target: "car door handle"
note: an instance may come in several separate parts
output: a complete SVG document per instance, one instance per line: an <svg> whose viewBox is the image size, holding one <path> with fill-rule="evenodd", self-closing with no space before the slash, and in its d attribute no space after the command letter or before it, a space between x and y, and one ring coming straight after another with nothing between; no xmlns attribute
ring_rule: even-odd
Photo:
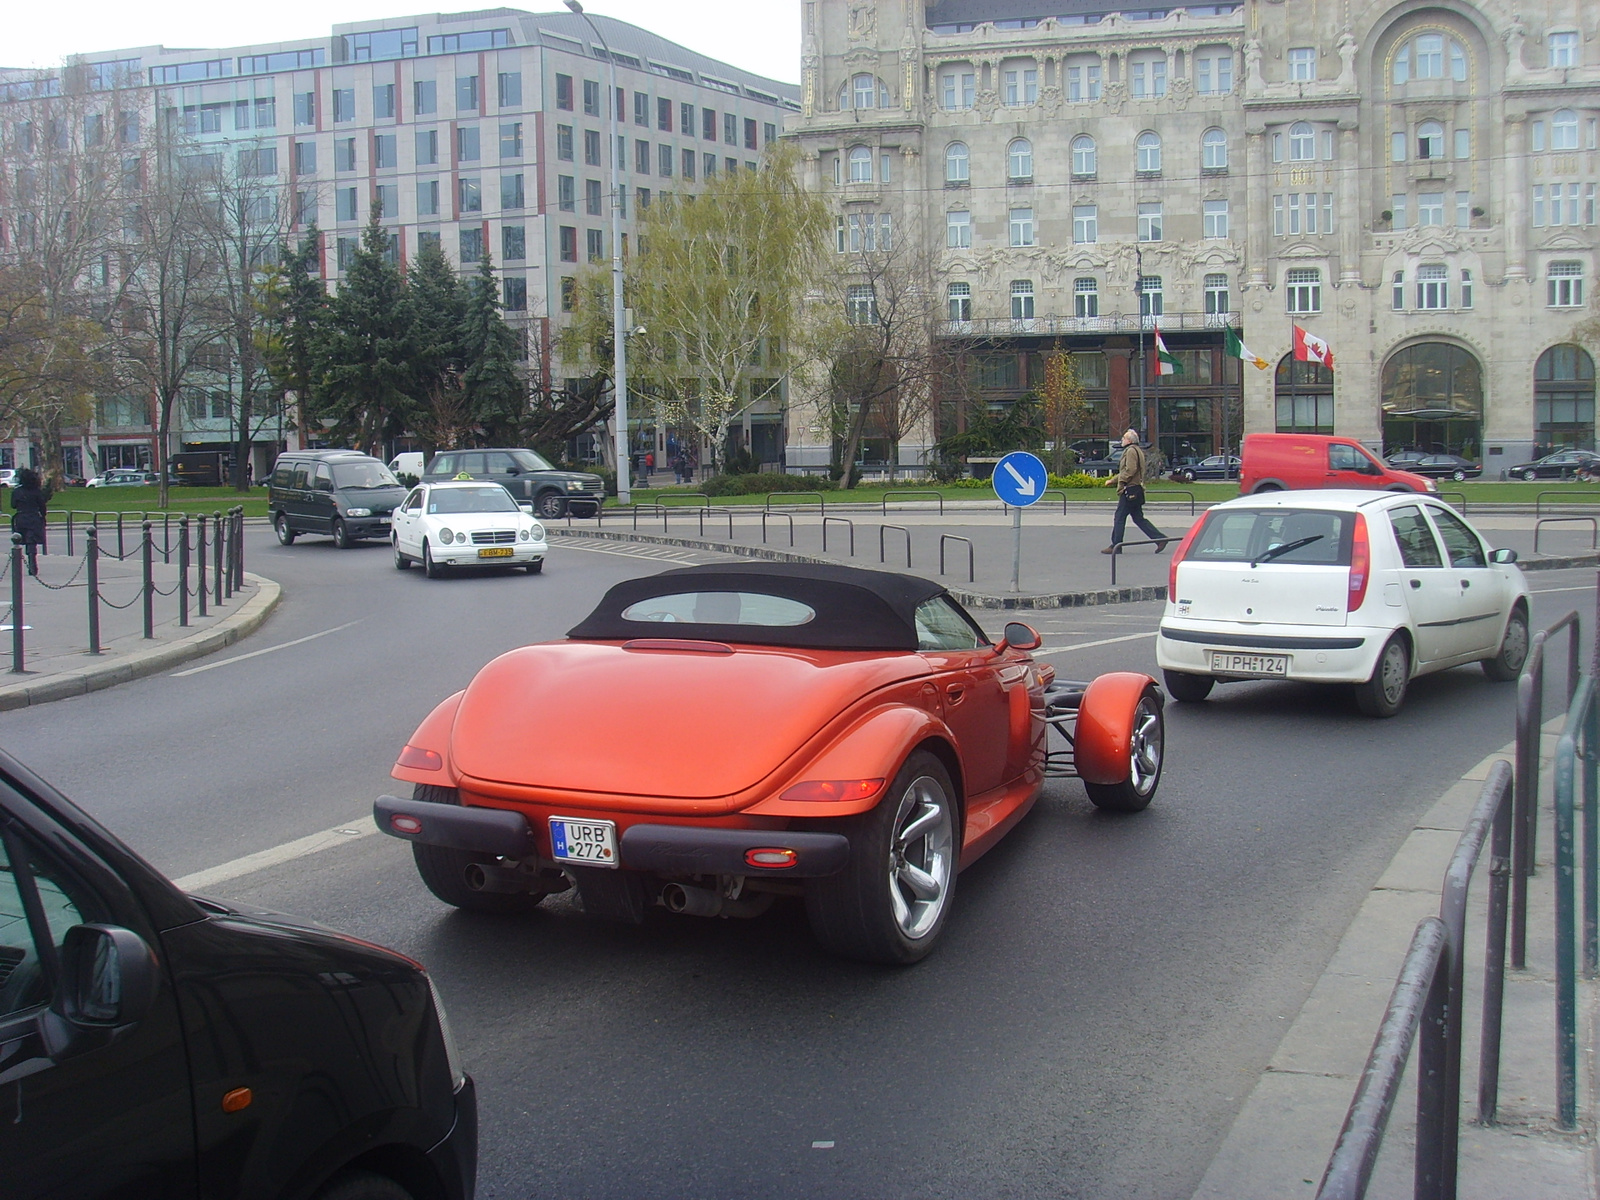
<svg viewBox="0 0 1600 1200"><path fill-rule="evenodd" d="M1460 581L1460 585L1463 589L1470 588L1472 582L1464 579Z"/></svg>
<svg viewBox="0 0 1600 1200"><path fill-rule="evenodd" d="M1409 581L1411 588L1416 589L1420 589L1422 586L1422 580L1414 578Z"/></svg>
<svg viewBox="0 0 1600 1200"><path fill-rule="evenodd" d="M952 684L945 687L946 695L952 704L959 704L964 697L966 689L965 685L957 684Z"/></svg>

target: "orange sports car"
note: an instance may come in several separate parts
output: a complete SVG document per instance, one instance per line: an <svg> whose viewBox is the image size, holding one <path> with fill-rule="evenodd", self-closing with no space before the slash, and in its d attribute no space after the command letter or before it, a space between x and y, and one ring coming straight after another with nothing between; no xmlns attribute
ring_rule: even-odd
<svg viewBox="0 0 1600 1200"><path fill-rule="evenodd" d="M1031 658L1041 639L1027 625L1012 622L996 645L940 584L912 576L844 567L761 563L679 569L617 584L565 640L526 646L496 658L423 720L391 772L416 786L411 800L382 796L374 807L379 829L411 842L420 877L438 898L461 909L514 913L576 885L585 912L639 923L651 906L697 916L756 917L781 896L803 897L818 941L838 953L869 961L907 964L928 954L948 917L958 872L989 849L1030 811L1048 775L1077 775L1101 809L1142 811L1157 789L1163 761L1163 695L1150 675L1118 672L1084 683L1057 682L1052 668ZM1047 753L1048 726L1064 735L1065 749Z"/></svg>

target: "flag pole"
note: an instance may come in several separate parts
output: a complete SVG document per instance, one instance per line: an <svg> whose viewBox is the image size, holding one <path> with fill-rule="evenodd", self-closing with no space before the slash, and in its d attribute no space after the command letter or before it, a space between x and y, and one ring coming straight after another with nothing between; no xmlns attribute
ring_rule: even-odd
<svg viewBox="0 0 1600 1200"><path fill-rule="evenodd" d="M1138 298L1138 352L1137 356L1139 376L1140 423L1148 434L1151 428L1149 411L1146 396L1146 367L1143 340L1143 324L1145 317L1145 285L1142 267L1142 250L1136 246L1136 290Z"/></svg>
<svg viewBox="0 0 1600 1200"><path fill-rule="evenodd" d="M1296 350L1295 323L1291 313L1291 343L1288 368L1291 396L1291 428L1298 431L1298 420L1296 368L1298 361Z"/></svg>

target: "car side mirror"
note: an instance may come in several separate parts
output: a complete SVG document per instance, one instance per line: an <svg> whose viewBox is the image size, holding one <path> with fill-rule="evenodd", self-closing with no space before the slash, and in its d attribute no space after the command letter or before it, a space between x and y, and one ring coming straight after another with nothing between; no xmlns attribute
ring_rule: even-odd
<svg viewBox="0 0 1600 1200"><path fill-rule="evenodd" d="M521 502L518 506L526 515L534 515L534 505L530 502Z"/></svg>
<svg viewBox="0 0 1600 1200"><path fill-rule="evenodd" d="M1038 633L1024 622L1008 622L1005 627L1002 642L995 648L998 654L1007 649L1014 649L1027 652L1039 648L1042 644L1042 639Z"/></svg>
<svg viewBox="0 0 1600 1200"><path fill-rule="evenodd" d="M1498 564L1511 564L1518 562L1518 554L1516 550L1508 548L1494 549L1490 555L1490 562Z"/></svg>
<svg viewBox="0 0 1600 1200"><path fill-rule="evenodd" d="M160 969L153 951L138 934L124 927L88 923L67 930L62 949L65 1017L75 1025L124 1026L138 1022L150 1013L160 989Z"/></svg>

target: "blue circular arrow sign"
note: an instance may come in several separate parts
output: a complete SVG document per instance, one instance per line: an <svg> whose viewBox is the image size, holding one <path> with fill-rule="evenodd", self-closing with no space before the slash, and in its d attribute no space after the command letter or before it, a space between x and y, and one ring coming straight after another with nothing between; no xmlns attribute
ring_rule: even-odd
<svg viewBox="0 0 1600 1200"><path fill-rule="evenodd" d="M997 496L1006 504L1015 507L1025 507L1036 503L1042 496L1048 484L1047 468L1038 457L1025 451L1008 453L997 464L992 476L992 483Z"/></svg>

